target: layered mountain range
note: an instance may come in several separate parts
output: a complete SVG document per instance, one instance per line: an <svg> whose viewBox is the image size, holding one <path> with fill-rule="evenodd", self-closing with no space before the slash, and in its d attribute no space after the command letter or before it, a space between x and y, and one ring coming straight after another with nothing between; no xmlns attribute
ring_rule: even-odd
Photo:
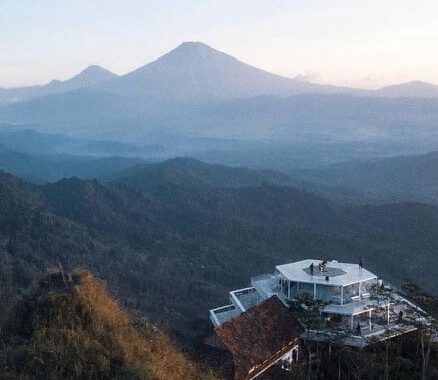
<svg viewBox="0 0 438 380"><path fill-rule="evenodd" d="M75 77L63 82L55 81L45 86L0 90L0 122L12 124L18 128L24 124L36 124L41 131L51 131L136 142L173 140L182 136L279 141L398 141L419 146L426 140L437 141L438 105L438 87L428 83L414 82L388 87L374 91L346 88L312 83L296 78L288 78L273 74L241 62L235 58L198 42L186 42L155 61L122 76L115 75L97 66L90 67Z"/></svg>
<svg viewBox="0 0 438 380"><path fill-rule="evenodd" d="M0 89L0 102L4 104L29 100L33 98L85 88L99 89L125 96L157 97L186 100L193 99L201 100L218 98L225 99L273 95L290 96L308 93L322 94L341 93L374 96L401 97L438 97L438 86L426 82L416 81L384 87L376 91L317 84L297 78L289 78L271 73L246 64L231 56L199 42L185 42L176 48L158 59L124 75L119 76L97 65L90 66L72 78L64 81L54 80L47 85L6 89Z"/></svg>

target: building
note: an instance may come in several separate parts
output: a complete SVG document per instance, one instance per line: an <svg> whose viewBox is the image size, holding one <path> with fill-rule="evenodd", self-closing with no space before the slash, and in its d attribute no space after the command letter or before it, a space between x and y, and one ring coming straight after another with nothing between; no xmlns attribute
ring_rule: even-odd
<svg viewBox="0 0 438 380"><path fill-rule="evenodd" d="M250 315L262 305L265 310L271 303L270 299L276 299L288 313L281 312L283 319L289 315L290 323L298 322L302 327L300 338L302 342L311 341L328 342L357 347L365 347L371 344L416 330L418 323L428 323L429 318L425 312L383 283L377 276L364 268L362 264L341 263L336 261L324 261L316 259L308 259L297 262L276 266L274 273L251 278L251 287L230 291L229 296L230 304L210 311L210 319L220 339L221 333L228 325L239 326L241 320L248 321L246 315ZM276 347L279 355L275 360L286 359L293 363L291 350L284 354L285 347L279 342ZM280 313L278 306L270 313L272 319L272 313ZM273 328L269 334L277 334L277 328ZM295 327L294 332L300 330ZM269 362L273 365L273 358Z"/></svg>
<svg viewBox="0 0 438 380"><path fill-rule="evenodd" d="M257 377L274 364L279 362L290 363L297 362L305 353L300 351L300 337L304 329L292 312L276 297L271 297L236 318L232 318L216 328L215 332L224 346L231 352L234 363L234 379L239 380L252 379Z"/></svg>

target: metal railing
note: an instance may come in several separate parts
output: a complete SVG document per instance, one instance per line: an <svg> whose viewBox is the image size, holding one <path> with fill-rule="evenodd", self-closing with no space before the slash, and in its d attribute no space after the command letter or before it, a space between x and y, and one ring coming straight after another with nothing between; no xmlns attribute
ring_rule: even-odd
<svg viewBox="0 0 438 380"><path fill-rule="evenodd" d="M252 286L256 289L260 296L264 299L270 298L273 294L277 295L281 293L281 289L279 283L280 275L276 274L264 274L266 275L261 275L253 277L251 281Z"/></svg>
<svg viewBox="0 0 438 380"><path fill-rule="evenodd" d="M232 305L228 305L213 309L209 311L211 321L216 328L218 326L227 320L241 313L239 313L239 312L234 305L230 304ZM224 319L224 315L226 316Z"/></svg>

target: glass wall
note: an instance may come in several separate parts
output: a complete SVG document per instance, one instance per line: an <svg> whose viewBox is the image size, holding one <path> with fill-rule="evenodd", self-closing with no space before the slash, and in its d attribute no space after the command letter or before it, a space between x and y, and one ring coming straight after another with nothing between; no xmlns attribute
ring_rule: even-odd
<svg viewBox="0 0 438 380"><path fill-rule="evenodd" d="M356 284L349 285L343 288L344 298L344 303L348 303L353 301L357 301L359 298L359 283L354 283Z"/></svg>
<svg viewBox="0 0 438 380"><path fill-rule="evenodd" d="M314 284L312 283L299 283L298 286L298 293L304 295L304 294L309 295L313 298L314 294Z"/></svg>
<svg viewBox="0 0 438 380"><path fill-rule="evenodd" d="M296 297L298 289L298 283L293 281L292 281L290 283L290 297L291 299Z"/></svg>
<svg viewBox="0 0 438 380"><path fill-rule="evenodd" d="M341 287L339 286L327 285L321 284L317 284L316 287L316 298L330 303L339 304L341 303Z"/></svg>
<svg viewBox="0 0 438 380"><path fill-rule="evenodd" d="M287 296L288 294L288 280L284 279L285 278L280 278L279 281L279 285L281 290L283 294Z"/></svg>

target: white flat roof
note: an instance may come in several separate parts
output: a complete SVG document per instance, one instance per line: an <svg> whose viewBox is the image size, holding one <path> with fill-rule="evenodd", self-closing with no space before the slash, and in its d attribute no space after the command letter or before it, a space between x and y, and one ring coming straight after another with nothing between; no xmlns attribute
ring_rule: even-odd
<svg viewBox="0 0 438 380"><path fill-rule="evenodd" d="M326 264L326 272L319 272L318 264L322 263L323 260L317 259L307 259L302 261L276 266L276 269L289 280L292 281L307 283L318 283L326 285L345 286L364 281L375 279L378 277L364 268L359 268L359 264L343 263L335 261L328 261ZM314 268L313 275L310 274L310 266L313 262ZM329 281L326 281L326 276L329 275Z"/></svg>

